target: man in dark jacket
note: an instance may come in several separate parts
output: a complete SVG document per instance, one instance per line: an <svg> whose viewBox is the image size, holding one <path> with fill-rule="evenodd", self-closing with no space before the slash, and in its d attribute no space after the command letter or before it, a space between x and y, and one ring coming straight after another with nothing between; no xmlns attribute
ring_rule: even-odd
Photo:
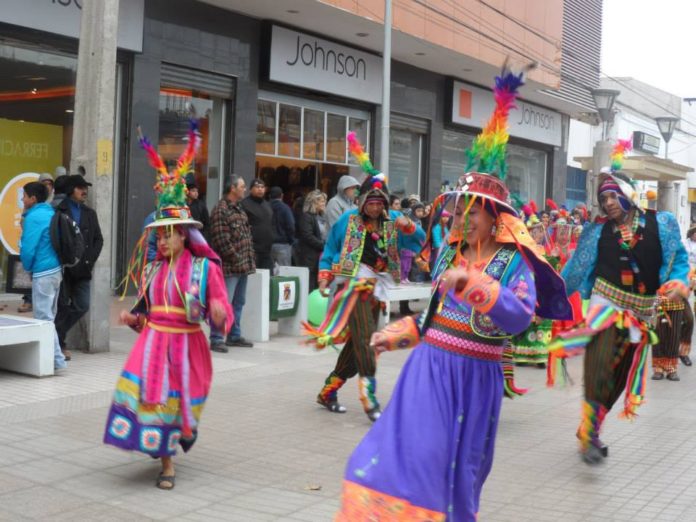
<svg viewBox="0 0 696 522"><path fill-rule="evenodd" d="M272 222L274 231L274 238L271 251L272 261L279 266L291 266L292 262L292 248L295 238L295 220L292 211L289 206L284 203L282 199L283 193L281 187L273 186L269 192L270 202L273 212Z"/></svg>
<svg viewBox="0 0 696 522"><path fill-rule="evenodd" d="M210 336L211 350L225 353L229 351L225 345L244 347L253 347L253 344L242 337L240 328L242 311L245 301L247 276L255 271L255 259L252 235L247 215L239 205L247 188L241 176L233 175L224 187L223 198L214 207L211 215L210 244L221 258L227 291L234 313L234 321L225 343L221 334L212 327Z"/></svg>
<svg viewBox="0 0 696 522"><path fill-rule="evenodd" d="M92 185L86 181L83 176L78 174L68 176L66 191L67 197L57 205L56 211L65 213L75 221L79 227L85 243L85 252L80 262L75 267L65 268L64 273L55 325L61 347L67 359L71 354L65 347L65 340L67 333L89 309L90 299L90 284L93 268L101 252L103 245L103 239L96 212L85 204L88 193L88 187Z"/></svg>
<svg viewBox="0 0 696 522"><path fill-rule="evenodd" d="M264 198L266 187L265 183L262 179L256 178L251 182L250 189L250 195L241 201L241 206L247 215L253 238L254 248L256 260L256 268L273 270L273 262L271 256L271 251L274 237L273 232L273 211L270 205Z"/></svg>
<svg viewBox="0 0 696 522"><path fill-rule="evenodd" d="M207 241L209 238L210 222L209 213L205 202L200 198L199 189L195 181L196 180L187 180L187 188L188 192L187 197L187 203L191 212L192 217L203 225L201 232Z"/></svg>

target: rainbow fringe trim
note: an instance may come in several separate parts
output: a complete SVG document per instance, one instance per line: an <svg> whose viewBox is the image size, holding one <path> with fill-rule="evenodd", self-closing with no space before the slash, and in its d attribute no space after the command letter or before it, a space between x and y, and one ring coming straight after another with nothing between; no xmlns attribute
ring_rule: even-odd
<svg viewBox="0 0 696 522"><path fill-rule="evenodd" d="M647 377L647 362L649 347L658 342L657 336L648 323L641 320L629 311L619 311L610 306L595 305L589 309L583 326L561 334L548 345L549 355L549 362L547 372L547 385L552 388L558 379L562 384L567 374L565 367L565 359L582 354L586 346L594 335L613 326L620 330L631 328L638 328L641 333L641 341L636 344L632 361L627 380L624 404L620 417L632 419L636 416L637 409L644 401Z"/></svg>
<svg viewBox="0 0 696 522"><path fill-rule="evenodd" d="M347 325L350 315L358 299L363 297L364 293L371 293L374 288L374 282L367 279L351 279L343 288L336 293L322 324L315 328L307 322L302 323L304 334L310 336L307 344L312 344L318 349L322 349L329 345L338 350L336 344L344 343L347 339L349 332Z"/></svg>

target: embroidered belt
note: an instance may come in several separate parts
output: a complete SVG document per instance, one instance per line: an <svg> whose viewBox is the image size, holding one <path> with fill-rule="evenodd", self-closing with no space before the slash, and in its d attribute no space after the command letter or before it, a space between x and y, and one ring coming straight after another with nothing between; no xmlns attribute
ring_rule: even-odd
<svg viewBox="0 0 696 522"><path fill-rule="evenodd" d="M456 354L489 361L501 361L503 349L507 339L503 338L490 339L479 336L473 333L467 322L454 320L454 312L449 310L446 318L439 314L432 318L431 326L427 329L423 338L423 342L437 348L445 350ZM464 318L464 314L455 314Z"/></svg>
<svg viewBox="0 0 696 522"><path fill-rule="evenodd" d="M149 308L150 313L156 313L154 312L173 314L182 315L186 315L186 309L182 307L171 306L159 305L154 305Z"/></svg>
<svg viewBox="0 0 696 522"><path fill-rule="evenodd" d="M653 316L657 302L656 296L652 295L649 296L631 293L623 290L617 287L603 279L598 277L593 288L593 292L598 294L615 304L620 308L629 310L642 317Z"/></svg>
<svg viewBox="0 0 696 522"><path fill-rule="evenodd" d="M168 325L160 324L151 320L146 323L149 328L159 332L170 333L195 333L201 331L201 326L198 324L193 324L185 326L172 326Z"/></svg>
<svg viewBox="0 0 696 522"><path fill-rule="evenodd" d="M685 309L685 305L684 301L680 299L674 300L668 299L664 297L659 297L659 308L663 311L677 311Z"/></svg>

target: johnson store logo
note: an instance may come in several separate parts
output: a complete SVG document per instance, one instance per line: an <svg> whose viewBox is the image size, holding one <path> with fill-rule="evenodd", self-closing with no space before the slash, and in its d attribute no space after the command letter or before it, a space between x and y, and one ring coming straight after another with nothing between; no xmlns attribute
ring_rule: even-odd
<svg viewBox="0 0 696 522"><path fill-rule="evenodd" d="M339 51L337 52L329 47L322 46L316 39L304 38L300 35L297 35L293 47L293 55L290 60L286 60L287 65L294 67L299 64L316 69L347 77L367 81L367 66L364 59Z"/></svg>

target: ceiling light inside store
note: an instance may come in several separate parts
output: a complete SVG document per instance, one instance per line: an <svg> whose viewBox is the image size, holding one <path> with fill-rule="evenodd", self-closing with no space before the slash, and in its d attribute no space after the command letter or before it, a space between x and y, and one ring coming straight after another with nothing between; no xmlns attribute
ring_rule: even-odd
<svg viewBox="0 0 696 522"><path fill-rule="evenodd" d="M32 88L31 91L32 94L37 94L37 92L38 92L36 88Z"/></svg>
<svg viewBox="0 0 696 522"><path fill-rule="evenodd" d="M45 77L38 76L34 77L28 77L27 80L32 81L40 81L47 80L47 78Z"/></svg>
<svg viewBox="0 0 696 522"><path fill-rule="evenodd" d="M363 37L365 37L369 36L369 33L361 32L357 32L359 33L355 33L355 35L362 38Z"/></svg>
<svg viewBox="0 0 696 522"><path fill-rule="evenodd" d="M65 112L68 113L72 113L75 111L71 109L66 109Z"/></svg>

